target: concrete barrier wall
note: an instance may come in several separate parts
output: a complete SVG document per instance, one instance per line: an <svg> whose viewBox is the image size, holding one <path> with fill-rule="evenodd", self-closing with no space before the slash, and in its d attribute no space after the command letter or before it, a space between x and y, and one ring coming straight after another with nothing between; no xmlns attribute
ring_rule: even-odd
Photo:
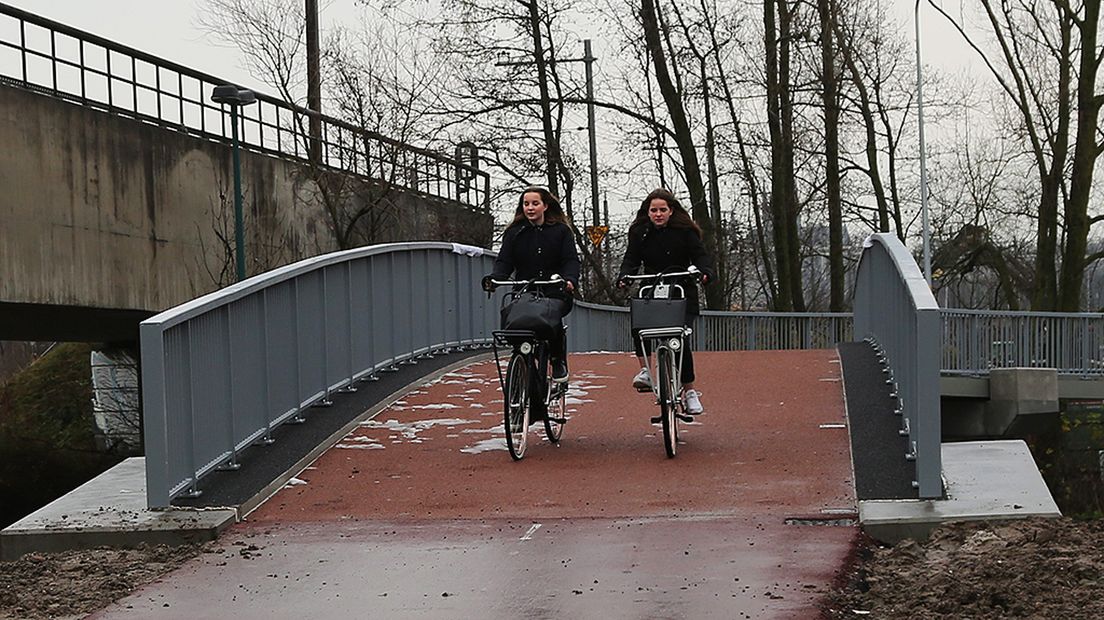
<svg viewBox="0 0 1104 620"><path fill-rule="evenodd" d="M159 311L231 283L232 273L233 205L230 148L226 145L7 86L0 86L0 219L0 303L57 305ZM342 179L343 193L338 217L331 217L312 171L292 161L245 152L242 161L248 269L251 274L338 248L333 223L346 227L349 215L382 192L360 180ZM399 240L446 240L489 246L492 223L491 216L467 210L461 204L392 192L384 198L387 205L359 219L350 238L352 245Z"/></svg>

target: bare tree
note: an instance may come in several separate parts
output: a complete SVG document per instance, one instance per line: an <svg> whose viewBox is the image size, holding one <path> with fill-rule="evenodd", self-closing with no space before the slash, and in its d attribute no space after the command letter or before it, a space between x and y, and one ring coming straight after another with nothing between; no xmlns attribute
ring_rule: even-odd
<svg viewBox="0 0 1104 620"><path fill-rule="evenodd" d="M1082 306L1082 289L1086 267L1104 256L1099 253L1087 254L1089 228L1104 220L1104 215L1089 217L1088 210L1096 161L1103 149L1099 136L1098 119L1104 93L1097 93L1101 55L1098 42L1100 0L1085 0L1077 5L1064 1L982 0L981 6L996 48L996 61L969 36L958 21L933 2L928 3L956 27L968 43L979 53L998 85L1019 114L1017 120L1041 185L1038 208L1033 309L1075 311Z"/></svg>

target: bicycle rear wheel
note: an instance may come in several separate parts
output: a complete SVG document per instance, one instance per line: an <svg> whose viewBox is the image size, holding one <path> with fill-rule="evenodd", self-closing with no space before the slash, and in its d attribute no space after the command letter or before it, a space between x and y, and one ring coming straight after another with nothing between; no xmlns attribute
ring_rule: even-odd
<svg viewBox="0 0 1104 620"><path fill-rule="evenodd" d="M558 443L563 433L563 429L567 420L566 401L567 385L562 383L554 383L549 376L549 395L547 401L547 409L544 423L547 439L554 444Z"/></svg>
<svg viewBox="0 0 1104 620"><path fill-rule="evenodd" d="M677 451L678 430L677 425L678 421L676 407L673 398L672 353L665 348L660 348L657 354L657 363L659 386L659 396L662 426L664 438L664 445L667 456L671 458L675 456Z"/></svg>
<svg viewBox="0 0 1104 620"><path fill-rule="evenodd" d="M512 459L519 460L524 456L527 440L529 421L529 374L530 364L525 355L514 353L511 358L507 370L503 399L504 405L504 423L506 442Z"/></svg>

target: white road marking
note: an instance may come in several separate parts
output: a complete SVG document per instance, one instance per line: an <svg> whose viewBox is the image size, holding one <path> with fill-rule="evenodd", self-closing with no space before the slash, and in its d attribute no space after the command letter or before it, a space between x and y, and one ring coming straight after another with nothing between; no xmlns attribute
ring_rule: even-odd
<svg viewBox="0 0 1104 620"><path fill-rule="evenodd" d="M532 535L543 525L539 523L534 523L525 534L519 539L523 541L532 539Z"/></svg>

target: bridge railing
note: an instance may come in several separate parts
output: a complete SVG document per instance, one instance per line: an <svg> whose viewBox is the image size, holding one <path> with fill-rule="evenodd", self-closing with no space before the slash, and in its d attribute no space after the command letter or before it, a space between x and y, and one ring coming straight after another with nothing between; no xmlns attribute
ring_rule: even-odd
<svg viewBox="0 0 1104 620"><path fill-rule="evenodd" d="M230 82L4 4L0 4L0 83L5 83L204 138L230 143L232 130L229 110L209 100L214 87ZM423 195L460 202L484 213L489 209L489 175L460 161L426 149L421 149L258 92L256 105L241 107L240 140L243 148L304 163L311 161L312 145L316 145L319 163L323 168L358 175L383 185ZM313 117L320 125L320 135L312 141L309 126Z"/></svg>
<svg viewBox="0 0 1104 620"><path fill-rule="evenodd" d="M848 313L826 313L730 312L704 311L696 323L696 346L698 350L758 350L819 349L834 348L838 343L852 341L852 315Z"/></svg>
<svg viewBox="0 0 1104 620"><path fill-rule="evenodd" d="M141 324L142 389L148 502L151 507L167 507L174 497L199 493L201 479L219 468L236 468L239 453L253 444L265 443L280 424L309 418L309 407L329 401L334 392L349 388L358 380L422 355L445 349L486 346L497 323L501 295L489 300L478 288L481 277L491 271L494 254L478 248L444 243L423 242L375 246L318 256L254 277L154 316ZM711 313L699 322L703 349L764 348L834 345L819 339L823 317ZM580 302L567 319L574 351L626 351L631 345L628 309ZM827 324L839 329L840 317L831 317Z"/></svg>
<svg viewBox="0 0 1104 620"><path fill-rule="evenodd" d="M868 238L859 263L854 299L854 336L872 341L886 367L888 380L897 396L902 421L901 434L908 438L908 448L904 457L915 462L914 484L921 498L937 498L943 495L941 471L940 368L941 334L940 309L918 267L906 248L893 233L879 233Z"/></svg>
<svg viewBox="0 0 1104 620"><path fill-rule="evenodd" d="M851 313L797 313L704 311L694 325L693 350L710 351L813 349L834 348L838 343L852 341L852 322ZM573 351L631 351L631 332L628 308L577 302L576 308L567 319L570 334L569 343Z"/></svg>
<svg viewBox="0 0 1104 620"><path fill-rule="evenodd" d="M219 468L236 468L238 452L253 444L267 441L278 425L306 417L308 407L328 401L333 392L350 387L359 379L436 350L486 344L497 321L495 305L478 301L479 278L490 272L493 256L475 248L443 243L408 243L376 246L319 256L254 277L154 316L141 324L142 388L148 500L150 507L167 507L173 497L197 493L199 479Z"/></svg>
<svg viewBox="0 0 1104 620"><path fill-rule="evenodd" d="M943 337L942 373L954 375L969 375L986 374L993 368L1016 367L1032 367L1055 368L1062 375L1089 377L1104 376L1104 313L1063 313L944 309L942 313Z"/></svg>

